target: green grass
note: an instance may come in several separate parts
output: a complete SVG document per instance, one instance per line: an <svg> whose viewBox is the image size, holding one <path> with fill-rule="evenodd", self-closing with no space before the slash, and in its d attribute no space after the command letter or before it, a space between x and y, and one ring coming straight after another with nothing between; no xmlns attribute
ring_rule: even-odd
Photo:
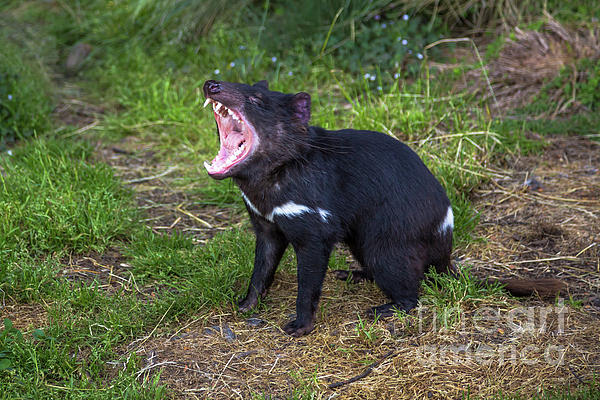
<svg viewBox="0 0 600 400"><path fill-rule="evenodd" d="M422 284L422 296L420 300L422 305L432 308L440 323L446 328L454 327L461 321L461 317L465 309L489 302L497 304L505 302L506 296L502 290L501 285L497 284L490 284L480 281L471 275L469 268L462 267L460 275L456 278L446 274L439 274L432 270L426 274L425 279Z"/></svg>
<svg viewBox="0 0 600 400"><path fill-rule="evenodd" d="M132 208L131 195L122 185L108 166L101 163L92 163L90 159L92 148L88 144L56 139L39 139L14 148L11 155L5 154L0 159L0 167L4 172L0 177L0 253L4 259L16 253L25 253L37 255L66 251L78 252L103 251L112 240L126 235L136 222L136 211Z"/></svg>
<svg viewBox="0 0 600 400"><path fill-rule="evenodd" d="M152 286L174 291L189 311L203 307L217 307L233 303L240 294L239 290L245 290L253 266L254 256L254 241L251 232L240 230L234 230L218 235L205 246L194 245L189 238L181 235L160 236L147 231L134 238L126 253L130 257L138 285L152 284Z"/></svg>
<svg viewBox="0 0 600 400"><path fill-rule="evenodd" d="M2 58L0 58L0 151L5 150L7 145L11 145L18 139L28 138L46 132L50 127L50 114L53 102L49 92L49 80L43 68L21 47L6 38L8 31L0 25L0 47L2 51Z"/></svg>

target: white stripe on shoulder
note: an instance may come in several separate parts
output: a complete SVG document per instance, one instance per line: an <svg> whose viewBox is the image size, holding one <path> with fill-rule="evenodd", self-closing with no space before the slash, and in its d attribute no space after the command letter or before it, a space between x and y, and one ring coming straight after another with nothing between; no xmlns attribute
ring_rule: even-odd
<svg viewBox="0 0 600 400"><path fill-rule="evenodd" d="M313 209L306 206L290 201L282 205L274 208L270 214L266 217L269 221L273 222L274 216L278 216L293 217L307 213L314 212Z"/></svg>
<svg viewBox="0 0 600 400"><path fill-rule="evenodd" d="M320 215L322 220L325 222L327 222L329 217L331 216L331 213L329 211L319 208L317 210Z"/></svg>
<svg viewBox="0 0 600 400"><path fill-rule="evenodd" d="M262 215L259 210L255 207L242 190L241 192L242 196L245 202L252 211L256 214L260 216L262 216Z"/></svg>
<svg viewBox="0 0 600 400"><path fill-rule="evenodd" d="M454 227L454 218L452 208L453 207L449 206L445 217L441 224L439 225L438 232L441 234L448 230L452 230Z"/></svg>

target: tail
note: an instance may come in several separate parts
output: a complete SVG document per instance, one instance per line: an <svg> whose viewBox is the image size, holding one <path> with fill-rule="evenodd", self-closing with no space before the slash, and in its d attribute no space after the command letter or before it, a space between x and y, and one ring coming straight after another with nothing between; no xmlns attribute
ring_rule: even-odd
<svg viewBox="0 0 600 400"><path fill-rule="evenodd" d="M552 298L566 291L567 285L561 280L550 278L543 279L487 279L487 282L497 282L502 285L510 294L520 297L529 296L537 294L539 296L543 298Z"/></svg>
<svg viewBox="0 0 600 400"><path fill-rule="evenodd" d="M497 283L503 286L504 289L514 296L519 297L523 297L537 295L542 298L553 298L562 293L566 292L567 284L560 280L552 278L534 279L509 279L488 278L484 279L478 279L479 282L483 284ZM456 277L463 272L454 263L450 263L446 272L455 277Z"/></svg>

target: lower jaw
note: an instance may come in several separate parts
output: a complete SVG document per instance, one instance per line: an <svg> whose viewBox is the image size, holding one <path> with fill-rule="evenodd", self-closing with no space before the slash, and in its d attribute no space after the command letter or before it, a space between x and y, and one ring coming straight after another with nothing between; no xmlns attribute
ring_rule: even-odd
<svg viewBox="0 0 600 400"><path fill-rule="evenodd" d="M208 175L212 178L216 180L222 180L227 178L231 175L229 175L229 171L221 173L212 173L208 172Z"/></svg>

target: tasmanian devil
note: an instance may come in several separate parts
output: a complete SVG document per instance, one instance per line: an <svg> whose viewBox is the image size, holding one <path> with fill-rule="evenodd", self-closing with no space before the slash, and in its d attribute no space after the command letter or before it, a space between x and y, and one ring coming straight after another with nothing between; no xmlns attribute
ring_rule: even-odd
<svg viewBox="0 0 600 400"><path fill-rule="evenodd" d="M438 272L452 272L451 256L454 219L450 202L443 188L414 151L400 141L380 132L345 129L336 131L310 126L311 100L307 93L287 94L269 90L266 80L250 85L209 80L204 84L205 106L212 103L220 141L220 150L213 160L204 164L209 175L216 179L232 178L241 190L256 236L255 263L247 295L238 303L241 311L253 308L272 284L275 271L286 248L290 243L296 252L298 289L296 304L296 319L284 326L284 331L296 337L312 331L329 257L335 244L341 242L346 244L363 269L352 273L352 280L374 280L390 299L390 303L371 308L371 312L384 316L393 313L394 308L408 311L417 305L420 282L427 267L434 266ZM344 279L349 276L349 272L337 271L337 276Z"/></svg>

